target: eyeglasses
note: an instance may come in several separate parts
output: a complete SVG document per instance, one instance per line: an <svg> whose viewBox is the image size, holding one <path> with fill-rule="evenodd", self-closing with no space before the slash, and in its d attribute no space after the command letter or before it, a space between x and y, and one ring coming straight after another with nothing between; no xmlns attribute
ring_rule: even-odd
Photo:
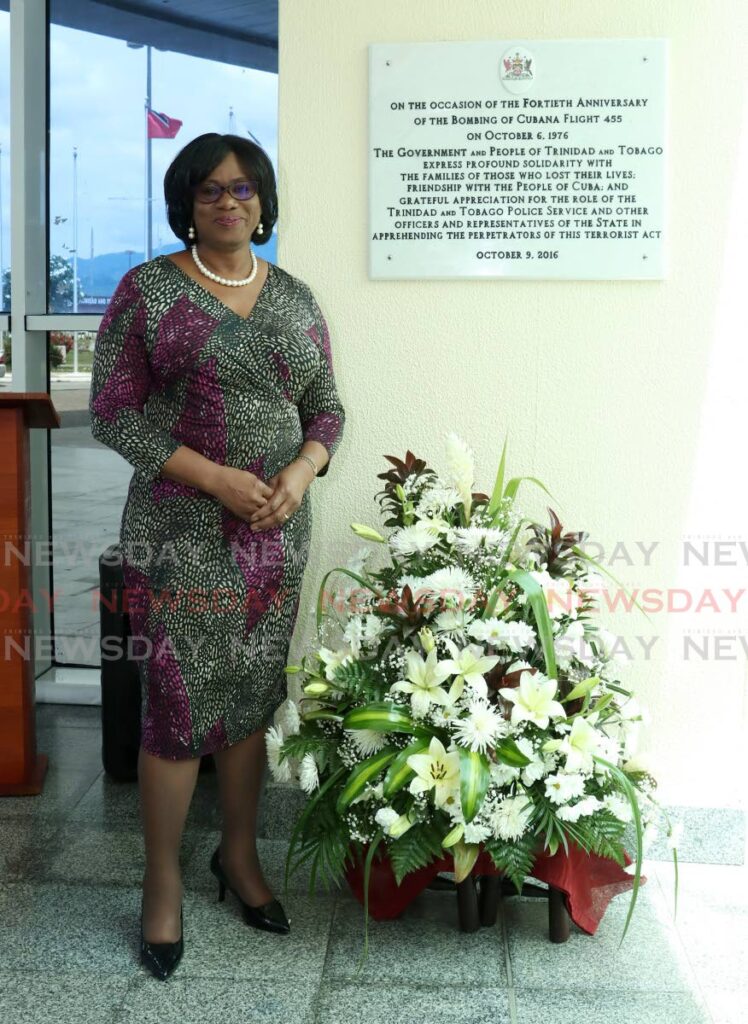
<svg viewBox="0 0 748 1024"><path fill-rule="evenodd" d="M216 202L227 190L233 198L242 201L248 200L257 194L259 186L257 181L249 179L245 179L233 182L226 186L221 186L214 182L205 182L192 187L193 194L199 202L208 204Z"/></svg>

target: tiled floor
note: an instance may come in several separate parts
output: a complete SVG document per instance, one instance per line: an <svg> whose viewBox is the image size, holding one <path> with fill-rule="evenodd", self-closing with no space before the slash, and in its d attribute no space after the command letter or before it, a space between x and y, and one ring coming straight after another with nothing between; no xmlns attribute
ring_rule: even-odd
<svg viewBox="0 0 748 1024"><path fill-rule="evenodd" d="M262 839L261 850L268 880L282 898L293 925L289 937L269 935L244 926L232 896L220 906L207 863L217 837L215 775L201 774L190 812L183 849L185 956L166 984L153 979L138 963L138 919L143 858L136 784L115 784L101 772L99 709L46 704L37 707L39 749L49 754L51 765L41 797L0 798L0 1019L17 1024L96 1022L263 1024L397 1024L411 1020L423 1024L599 1024L743 1024L748 1018L748 892L746 867L683 864L677 924L672 923L672 866L650 860L631 926L621 949L617 948L628 905L628 893L615 898L594 938L574 927L566 945L548 943L545 906L529 899L506 898L496 927L465 935L456 928L454 894L428 891L398 921L369 924L369 958L357 974L363 935L363 909L346 891L309 897L301 877L286 898L281 891L285 841Z"/></svg>

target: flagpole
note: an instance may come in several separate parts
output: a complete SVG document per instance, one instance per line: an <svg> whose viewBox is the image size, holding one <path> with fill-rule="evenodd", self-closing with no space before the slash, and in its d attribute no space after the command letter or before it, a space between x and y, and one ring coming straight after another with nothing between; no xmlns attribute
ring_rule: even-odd
<svg viewBox="0 0 748 1024"><path fill-rule="evenodd" d="M146 45L147 56L146 89L146 115L145 119L146 125L146 232L145 259L149 261L152 257L152 140L150 136L148 112L151 106L152 67L151 62L151 44Z"/></svg>

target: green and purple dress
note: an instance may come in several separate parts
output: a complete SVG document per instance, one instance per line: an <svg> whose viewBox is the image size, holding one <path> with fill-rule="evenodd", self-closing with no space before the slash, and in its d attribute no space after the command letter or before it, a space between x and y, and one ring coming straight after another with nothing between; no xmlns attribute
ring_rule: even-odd
<svg viewBox="0 0 748 1024"><path fill-rule="evenodd" d="M130 269L121 279L104 314L95 345L89 406L93 437L121 454L134 468L119 529L124 578L142 689L141 743L150 754L168 759L193 758L224 749L264 726L287 695L286 664L308 552L312 520L308 490L297 510L279 527L255 531L210 494L159 475L162 465L183 444L219 464L244 469L266 481L294 459L306 439L321 442L331 458L340 444L346 416L335 383L328 327L309 286L273 263L248 317L241 317L164 254Z"/></svg>

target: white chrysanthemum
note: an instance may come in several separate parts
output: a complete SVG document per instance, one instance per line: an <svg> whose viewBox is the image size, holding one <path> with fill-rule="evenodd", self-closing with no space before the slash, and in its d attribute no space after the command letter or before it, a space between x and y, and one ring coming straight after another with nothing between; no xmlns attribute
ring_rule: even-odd
<svg viewBox="0 0 748 1024"><path fill-rule="evenodd" d="M280 751L283 741L283 734L281 730L275 726L269 726L265 734L266 750L270 769L274 779L279 782L288 782L291 778L291 770L288 758L280 759Z"/></svg>
<svg viewBox="0 0 748 1024"><path fill-rule="evenodd" d="M501 650L508 650L513 653L520 653L535 646L537 638L535 631L530 625L521 621L505 621L495 616L484 620L476 619L471 625L468 631L476 640L493 646Z"/></svg>
<svg viewBox="0 0 748 1024"><path fill-rule="evenodd" d="M594 661L591 648L585 639L584 625L580 620L576 619L570 623L558 634L554 638L554 650L558 667L562 669L568 669L574 659L587 666L593 665Z"/></svg>
<svg viewBox="0 0 748 1024"><path fill-rule="evenodd" d="M545 782L545 794L553 803L558 804L566 803L574 798L582 796L584 792L585 780L581 775L560 772L546 777Z"/></svg>
<svg viewBox="0 0 748 1024"><path fill-rule="evenodd" d="M503 548L509 540L505 531L497 528L487 527L470 526L468 527L453 527L452 534L453 542L460 553L473 553L479 550L495 551Z"/></svg>
<svg viewBox="0 0 748 1024"><path fill-rule="evenodd" d="M305 793L310 794L319 786L319 776L318 767L315 759L313 753L308 752L304 754L299 767L299 783L301 788Z"/></svg>
<svg viewBox="0 0 748 1024"><path fill-rule="evenodd" d="M508 840L518 839L526 832L532 813L532 804L525 794L506 798L498 803L491 815L490 822L493 831L497 838Z"/></svg>
<svg viewBox="0 0 748 1024"><path fill-rule="evenodd" d="M294 701L289 698L281 707L278 712L278 723L284 735L288 736L298 734L300 730L300 716L298 707Z"/></svg>
<svg viewBox="0 0 748 1024"><path fill-rule="evenodd" d="M352 615L348 620L343 631L343 638L349 645L353 653L359 655L363 636L363 618L358 615Z"/></svg>
<svg viewBox="0 0 748 1024"><path fill-rule="evenodd" d="M491 836L491 826L487 823L480 823L475 820L464 825L463 842L470 844L475 844L483 842Z"/></svg>
<svg viewBox="0 0 748 1024"><path fill-rule="evenodd" d="M467 598L472 598L478 588L478 584L469 573L457 566L447 566L432 573L420 580L421 586L445 599L452 597L459 604L463 604Z"/></svg>
<svg viewBox="0 0 748 1024"><path fill-rule="evenodd" d="M445 476L449 484L457 489L467 516L469 514L472 501L472 488L474 480L474 457L472 451L462 439L454 432L450 432L446 437L447 457L447 471Z"/></svg>
<svg viewBox="0 0 748 1024"><path fill-rule="evenodd" d="M414 524L404 527L390 535L389 544L393 552L402 556L421 554L429 550L439 542L440 534L439 529L433 526L426 520L420 520Z"/></svg>
<svg viewBox="0 0 748 1024"><path fill-rule="evenodd" d="M566 804L559 807L556 812L558 818L565 821L574 822L578 821L580 817L587 816L592 814L603 806L601 801L597 797L590 795L580 800L574 804Z"/></svg>
<svg viewBox="0 0 748 1024"><path fill-rule="evenodd" d="M384 629L384 622L379 616L372 614L367 614L365 617L363 633L363 637L365 641L372 641L378 638L382 633Z"/></svg>
<svg viewBox="0 0 748 1024"><path fill-rule="evenodd" d="M415 510L418 515L425 515L440 514L445 511L451 509L460 502L460 494L455 488L446 486L433 486L424 490Z"/></svg>
<svg viewBox="0 0 748 1024"><path fill-rule="evenodd" d="M506 786L515 781L520 774L520 768L515 766L511 766L502 762L491 762L489 769L490 778L492 783L500 787Z"/></svg>
<svg viewBox="0 0 748 1024"><path fill-rule="evenodd" d="M543 756L540 751L536 751L529 737L518 737L515 741L521 752L530 759L530 763L521 768L521 778L523 783L528 786L549 774L556 767L556 759L551 755Z"/></svg>
<svg viewBox="0 0 748 1024"><path fill-rule="evenodd" d="M377 823L386 831L397 821L400 816L398 812L391 806L386 806L379 809L374 816Z"/></svg>
<svg viewBox="0 0 748 1024"><path fill-rule="evenodd" d="M474 617L472 613L465 608L456 608L452 609L448 609L437 614L432 624L433 631L440 633L453 634L461 636L466 632Z"/></svg>
<svg viewBox="0 0 748 1024"><path fill-rule="evenodd" d="M354 730L345 730L351 737L356 746L362 755L366 757L377 752L385 746L387 741L384 733L366 729L356 729Z"/></svg>
<svg viewBox="0 0 748 1024"><path fill-rule="evenodd" d="M354 554L350 556L346 562L346 568L360 575L362 575L366 568L366 563L373 549L362 546Z"/></svg>
<svg viewBox="0 0 748 1024"><path fill-rule="evenodd" d="M453 734L462 745L468 747L471 751L485 753L488 748L493 746L499 737L506 734L507 724L494 710L486 700L476 699L469 703L467 717L459 719L453 726Z"/></svg>
<svg viewBox="0 0 748 1024"><path fill-rule="evenodd" d="M621 821L628 822L632 820L633 814L629 801L614 793L610 793L603 797L602 802L604 807L615 817Z"/></svg>

